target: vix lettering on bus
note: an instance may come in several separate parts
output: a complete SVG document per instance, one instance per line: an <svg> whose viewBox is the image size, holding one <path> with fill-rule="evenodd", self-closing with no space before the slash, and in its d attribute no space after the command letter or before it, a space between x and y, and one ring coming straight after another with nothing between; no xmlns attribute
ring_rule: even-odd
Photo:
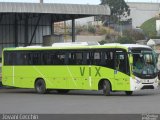
<svg viewBox="0 0 160 120"><path fill-rule="evenodd" d="M85 67L80 67L80 72L81 76L84 76L86 72L87 73L88 73L89 77L90 76L94 73L92 72L95 72L95 77L99 76L100 78L101 76L100 71L101 67L87 67L89 68ZM88 71L89 72L87 72L87 71Z"/></svg>

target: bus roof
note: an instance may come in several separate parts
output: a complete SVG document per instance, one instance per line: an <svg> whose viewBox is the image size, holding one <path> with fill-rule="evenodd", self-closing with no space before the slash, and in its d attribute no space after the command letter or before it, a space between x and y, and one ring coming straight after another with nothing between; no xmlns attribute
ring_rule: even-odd
<svg viewBox="0 0 160 120"><path fill-rule="evenodd" d="M4 50L12 50L10 51L15 50L50 50L54 49L52 50L61 49L92 49L96 48L94 49L99 48L120 48L128 50L128 48L146 48L150 49L152 48L146 45L132 44L126 44L112 43L108 43L110 44L98 45L87 45L89 46L85 45L76 45L78 44L72 45L66 45L66 47L63 43L63 45L60 45L56 44L58 45L48 46L43 47L45 46L34 46L20 47L8 48L4 48Z"/></svg>
<svg viewBox="0 0 160 120"><path fill-rule="evenodd" d="M126 44L114 43L110 43L108 44L104 44L104 46L112 46L119 47L123 47L128 49L129 48L147 48L151 49L152 48L146 45L134 44Z"/></svg>

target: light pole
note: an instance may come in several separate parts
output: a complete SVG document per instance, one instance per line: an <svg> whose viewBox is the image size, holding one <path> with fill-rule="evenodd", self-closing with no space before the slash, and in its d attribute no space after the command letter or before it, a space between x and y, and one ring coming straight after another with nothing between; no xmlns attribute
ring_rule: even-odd
<svg viewBox="0 0 160 120"><path fill-rule="evenodd" d="M43 0L40 0L40 3L43 3Z"/></svg>

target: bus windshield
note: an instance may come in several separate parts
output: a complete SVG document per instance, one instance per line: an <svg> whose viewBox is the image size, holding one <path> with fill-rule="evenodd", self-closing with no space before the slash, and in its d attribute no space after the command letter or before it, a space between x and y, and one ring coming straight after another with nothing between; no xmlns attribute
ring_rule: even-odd
<svg viewBox="0 0 160 120"><path fill-rule="evenodd" d="M156 75L157 77L157 71L156 62L153 52L149 51L144 51L144 50L142 51L141 49L141 51L133 53L133 74L138 77L143 78L155 78Z"/></svg>

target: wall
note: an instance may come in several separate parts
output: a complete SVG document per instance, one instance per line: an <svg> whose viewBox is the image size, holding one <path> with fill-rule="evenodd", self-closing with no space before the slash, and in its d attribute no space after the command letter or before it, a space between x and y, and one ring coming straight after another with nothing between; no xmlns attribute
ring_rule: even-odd
<svg viewBox="0 0 160 120"><path fill-rule="evenodd" d="M132 26L133 28L140 27L143 23L151 18L155 17L155 16L159 15L160 11L159 13L160 9L160 3L147 3L133 2L129 2L127 3L130 7L131 11L130 16L131 19L132 17Z"/></svg>

